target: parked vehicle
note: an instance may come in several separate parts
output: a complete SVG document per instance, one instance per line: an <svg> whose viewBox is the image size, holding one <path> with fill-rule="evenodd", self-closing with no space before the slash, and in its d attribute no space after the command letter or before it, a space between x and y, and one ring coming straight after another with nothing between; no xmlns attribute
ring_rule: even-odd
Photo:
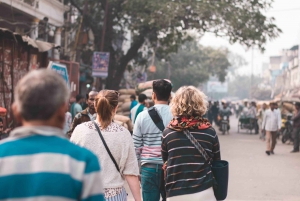
<svg viewBox="0 0 300 201"><path fill-rule="evenodd" d="M287 115L287 118L282 120L283 122L282 129L281 127L281 131L282 139L281 137L282 143L288 142L286 141L290 140L288 141L293 142L293 137L292 132L293 134L293 128L292 115Z"/></svg>
<svg viewBox="0 0 300 201"><path fill-rule="evenodd" d="M244 116L240 116L238 123L238 131L236 132L240 133L240 130L245 130L250 131L251 135L253 130L255 131L256 121L258 121L254 118L252 118Z"/></svg>
<svg viewBox="0 0 300 201"><path fill-rule="evenodd" d="M229 128L229 122L228 115L227 117L226 115L222 117L220 125L220 129L223 135L227 132L228 132Z"/></svg>

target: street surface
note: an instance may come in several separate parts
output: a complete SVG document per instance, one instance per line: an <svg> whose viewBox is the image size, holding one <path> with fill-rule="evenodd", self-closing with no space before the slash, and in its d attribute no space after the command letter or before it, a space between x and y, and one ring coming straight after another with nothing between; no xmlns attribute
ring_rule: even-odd
<svg viewBox="0 0 300 201"><path fill-rule="evenodd" d="M265 201L300 201L300 154L298 153L291 154L292 145L284 144L280 141L277 142L277 145L274 151L276 155L267 156L265 153L266 146L264 141L259 140L259 136L254 134L250 135L246 130L242 131L244 133L237 134L237 119L231 116L231 130L230 134L223 135L219 134L219 138L221 147L221 153L222 159L229 161L229 189L227 201L242 201L246 200ZM128 201L134 201L131 195L128 186L127 191L129 195Z"/></svg>

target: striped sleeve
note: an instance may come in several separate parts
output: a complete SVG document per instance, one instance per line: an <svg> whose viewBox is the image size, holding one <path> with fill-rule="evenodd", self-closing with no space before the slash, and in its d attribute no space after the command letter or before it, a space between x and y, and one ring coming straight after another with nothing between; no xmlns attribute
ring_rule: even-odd
<svg viewBox="0 0 300 201"><path fill-rule="evenodd" d="M143 140L141 130L141 116L143 115L138 115L135 122L133 132L133 137L134 145L136 153L136 154L138 161L140 161L142 149L144 145L143 142Z"/></svg>
<svg viewBox="0 0 300 201"><path fill-rule="evenodd" d="M221 160L220 150L220 146L217 134L215 134L215 137L213 143L213 147L212 151L214 155L213 158L214 162L216 160Z"/></svg>
<svg viewBox="0 0 300 201"><path fill-rule="evenodd" d="M163 133L162 138L161 152L162 156L163 162L165 162L169 159L168 158L167 143L166 136L168 133L166 129Z"/></svg>
<svg viewBox="0 0 300 201"><path fill-rule="evenodd" d="M83 182L83 188L81 198L81 200L86 201L105 201L101 174L100 170L100 166L98 160L98 159L94 154L90 153L86 162L86 165L83 179L82 184Z"/></svg>

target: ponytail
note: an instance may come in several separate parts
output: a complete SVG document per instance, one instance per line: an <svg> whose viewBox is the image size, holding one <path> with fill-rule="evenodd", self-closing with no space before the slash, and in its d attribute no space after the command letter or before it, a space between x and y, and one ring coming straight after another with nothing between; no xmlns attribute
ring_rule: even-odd
<svg viewBox="0 0 300 201"><path fill-rule="evenodd" d="M96 98L95 103L96 103L95 107L99 118L102 129L104 129L108 127L112 121L113 117L113 112L116 107L117 107L118 103L118 94L111 90L104 90L100 91Z"/></svg>

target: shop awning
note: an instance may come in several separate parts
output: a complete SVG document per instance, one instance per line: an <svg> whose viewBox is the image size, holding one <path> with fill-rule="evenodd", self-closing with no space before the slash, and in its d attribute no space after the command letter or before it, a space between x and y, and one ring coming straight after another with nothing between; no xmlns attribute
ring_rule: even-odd
<svg viewBox="0 0 300 201"><path fill-rule="evenodd" d="M38 49L40 53L41 52L46 52L52 49L56 48L60 48L60 46L53 43L46 42L38 40L34 40L32 39L28 36L22 36L21 34L13 32L10 30L5 28L1 28L0 26L0 32L4 33L9 34L14 37L16 41L24 42L28 44L28 45Z"/></svg>

